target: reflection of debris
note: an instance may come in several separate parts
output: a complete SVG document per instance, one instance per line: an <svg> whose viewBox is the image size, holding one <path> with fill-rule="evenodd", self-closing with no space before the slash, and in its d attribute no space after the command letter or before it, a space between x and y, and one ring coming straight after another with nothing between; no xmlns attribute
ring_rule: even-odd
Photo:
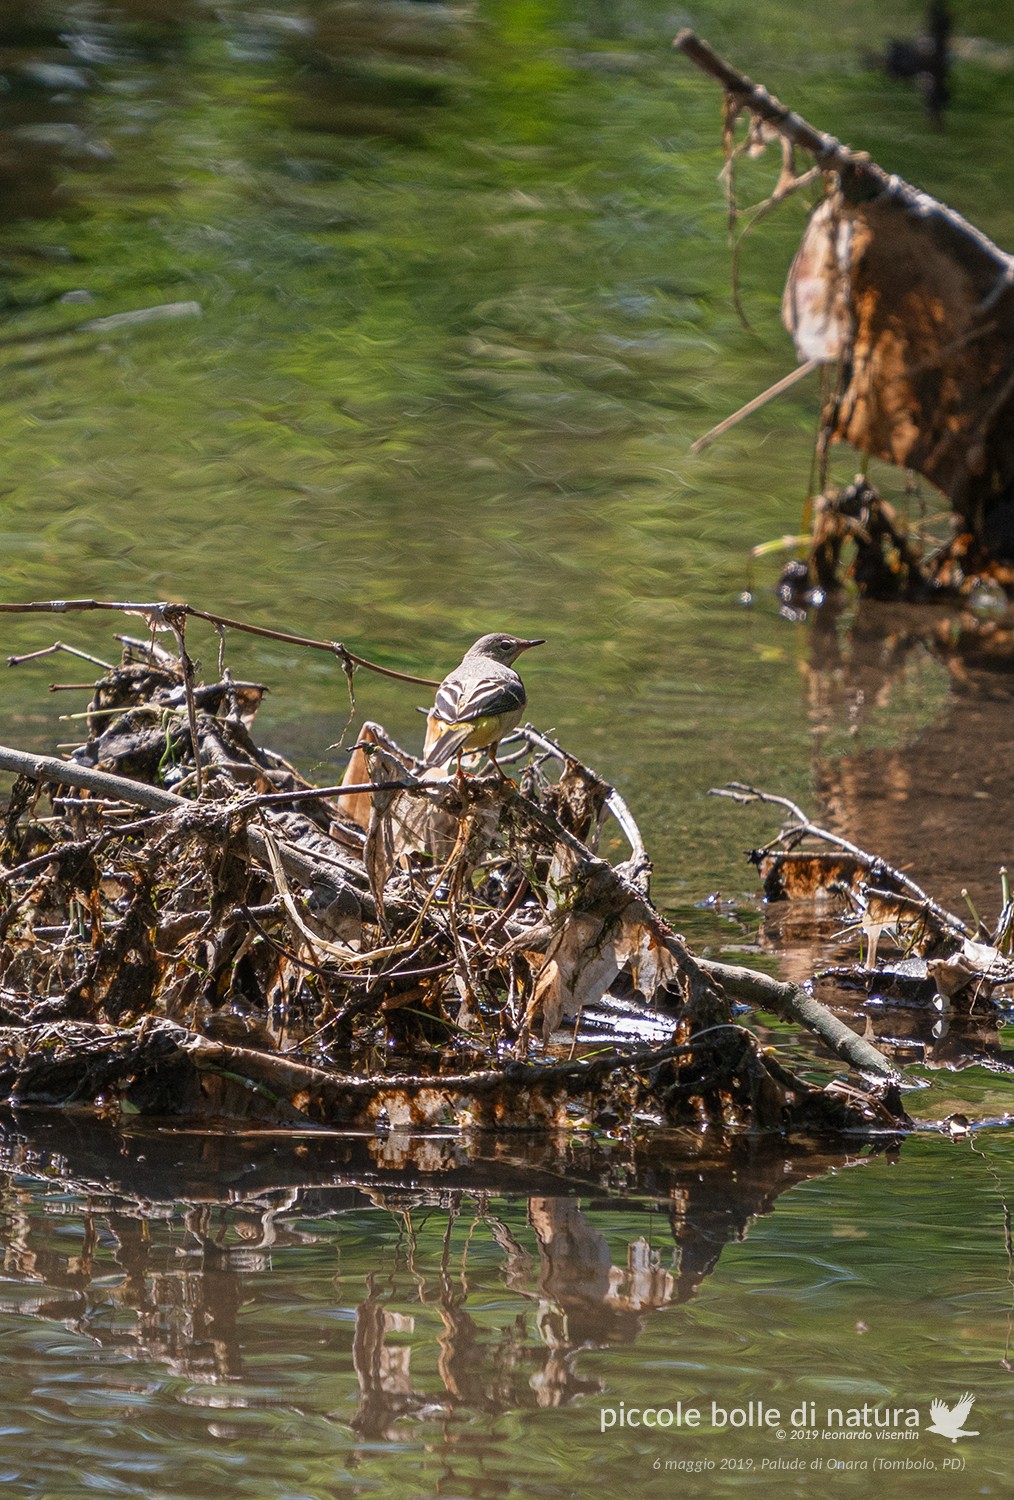
<svg viewBox="0 0 1014 1500"><path fill-rule="evenodd" d="M589 1141L529 1140L415 1141L399 1171L378 1171L362 1138L270 1136L270 1148L255 1136L118 1129L93 1119L49 1116L32 1121L31 1135L0 1133L0 1178L6 1210L0 1224L7 1287L2 1307L64 1324L131 1361L158 1362L196 1384L185 1400L224 1408L235 1378L249 1378L247 1339L257 1339L258 1304L285 1296L286 1259L247 1256L251 1238L298 1246L312 1220L314 1246L342 1263L342 1300L356 1303L354 1330L340 1357L353 1366L360 1396L354 1414L344 1404L334 1415L366 1440L396 1440L405 1424L456 1410L494 1413L568 1404L600 1384L580 1363L584 1351L639 1341L658 1311L692 1297L727 1245L743 1239L755 1217L772 1212L781 1194L813 1178L872 1160L799 1139L693 1132L663 1133L622 1152L623 1191L616 1190L617 1152ZM376 1257L365 1279L343 1237L361 1242L365 1212L394 1219L402 1238L375 1237ZM420 1189L420 1163L433 1170L433 1151L442 1152L444 1177ZM884 1137L874 1150L904 1149L897 1137ZM51 1196L40 1203L25 1188L40 1183ZM493 1186L511 1196L491 1204ZM319 1334L320 1313L304 1310Z"/></svg>

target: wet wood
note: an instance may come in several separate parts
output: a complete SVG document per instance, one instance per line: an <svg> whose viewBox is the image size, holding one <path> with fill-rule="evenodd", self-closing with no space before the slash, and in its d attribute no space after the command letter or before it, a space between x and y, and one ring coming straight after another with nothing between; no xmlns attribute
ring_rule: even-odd
<svg viewBox="0 0 1014 1500"><path fill-rule="evenodd" d="M823 441L845 440L859 451L923 474L944 493L990 561L1014 558L1014 259L952 209L814 127L722 59L693 32L684 31L673 44L725 89L727 149L738 114L747 113L756 128L751 139L761 146L764 131L781 138L787 148L807 151L825 174L825 196L813 213L790 271L782 314L802 360L837 364L839 378L823 412Z"/></svg>
<svg viewBox="0 0 1014 1500"><path fill-rule="evenodd" d="M694 1120L777 1129L816 1124L845 1129L888 1118L873 1092L847 1101L792 1075L730 1014L730 993L749 992L749 977L729 969L721 985L653 906L647 889L651 862L623 797L563 747L528 728L514 740L534 761L523 792L500 775L433 778L379 726L367 723L340 787L313 787L249 734L262 691L256 684L196 683L176 617L177 655L128 640L125 660L97 682L86 715L88 738L69 762L0 746L0 768L17 777L7 814L0 913L1 1011L13 1028L0 1045L9 1093L32 1102L106 1101L107 1107L189 1115L311 1120L315 1123L466 1124L473 1128L560 1128L576 1108L629 1119L648 1111L669 1124ZM602 1047L601 1018L594 1056L560 1061L558 1031L598 1005L617 981L634 990L662 1045ZM886 1081L894 1072L870 1047L850 1046L820 1005L794 1009L839 1055ZM595 851L601 821L611 814L627 835L631 857L614 866ZM274 1034L279 1011L295 1029L295 1053ZM35 817L38 788L47 787L54 818ZM757 975L754 989L792 1006ZM191 797L160 784L166 771ZM378 1055L377 1026L390 1036Z"/></svg>

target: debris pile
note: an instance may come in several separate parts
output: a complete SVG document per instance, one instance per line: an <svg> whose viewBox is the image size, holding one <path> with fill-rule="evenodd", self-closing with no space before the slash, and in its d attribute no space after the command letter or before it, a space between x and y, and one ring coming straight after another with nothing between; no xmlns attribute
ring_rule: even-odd
<svg viewBox="0 0 1014 1500"><path fill-rule="evenodd" d="M877 598L969 592L984 575L1014 593L1014 407L1014 259L953 210L812 126L731 66L691 31L684 31L673 44L725 90L724 142L736 265L742 236L774 205L815 183L821 190L788 276L781 312L802 363L798 375L822 368L824 397L819 445L825 484L828 445L843 440L862 453L921 474L946 495L955 514L955 535L943 547L900 538L896 519L867 485L860 504L830 488L818 513L815 568L826 590L829 532L859 542L858 587ZM748 211L736 208L733 177L738 158L759 155L773 142L781 148L781 171L770 198ZM794 382L788 376L708 435L709 439ZM796 163L800 151L813 163L804 169ZM864 527L858 509L875 524Z"/></svg>
<svg viewBox="0 0 1014 1500"><path fill-rule="evenodd" d="M793 801L735 782L712 793L743 803L771 803L789 813L784 827L766 846L748 853L761 878L767 902L829 899L846 920L840 936L854 938L860 949L858 960L826 969L812 976L817 991L852 990L879 1004L920 1009L933 1017L933 1037L944 1035L952 1019L975 1020L996 1031L1014 990L1014 903L1006 870L1000 870L1000 910L992 924L972 910L969 921L943 907L902 870L828 829L815 825Z"/></svg>
<svg viewBox="0 0 1014 1500"><path fill-rule="evenodd" d="M234 680L220 659L216 681L199 682L178 629L176 653L155 642L154 625L166 627L165 606L131 606L154 626L151 640L124 637L123 659L96 680L86 717L87 737L67 761L0 748L0 768L17 776L3 812L0 852L0 1091L16 1104L99 1105L111 1112L336 1126L522 1128L581 1124L611 1129L651 1122L818 1129L894 1127L900 1117L892 1068L878 1051L796 987L757 973L699 961L650 903L648 860L635 824L617 792L559 745L526 727L503 745L518 784L497 775L435 773L373 723L363 725L341 786L316 787L251 734L263 686ZM794 1075L732 1016L735 996L801 1021L876 1084L816 1086ZM612 816L632 845L629 859L612 865L597 852L601 826Z"/></svg>

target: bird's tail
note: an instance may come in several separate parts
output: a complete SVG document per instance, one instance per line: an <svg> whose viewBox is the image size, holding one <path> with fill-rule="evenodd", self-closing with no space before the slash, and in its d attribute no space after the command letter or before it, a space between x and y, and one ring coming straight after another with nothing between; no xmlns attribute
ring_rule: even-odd
<svg viewBox="0 0 1014 1500"><path fill-rule="evenodd" d="M464 745L474 730L474 724L466 724L447 727L426 750L423 765L427 768L436 768L445 765Z"/></svg>

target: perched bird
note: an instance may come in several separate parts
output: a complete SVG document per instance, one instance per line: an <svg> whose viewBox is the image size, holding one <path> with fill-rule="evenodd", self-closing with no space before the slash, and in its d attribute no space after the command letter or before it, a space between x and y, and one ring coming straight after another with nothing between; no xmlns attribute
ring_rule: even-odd
<svg viewBox="0 0 1014 1500"><path fill-rule="evenodd" d="M545 643L543 639L520 639L506 633L492 633L482 637L468 650L461 662L439 685L429 719L424 763L426 767L441 767L457 754L460 777L462 754L484 748L497 770L503 775L496 759L496 750L501 738L519 723L527 702L524 684L512 664L522 652Z"/></svg>

